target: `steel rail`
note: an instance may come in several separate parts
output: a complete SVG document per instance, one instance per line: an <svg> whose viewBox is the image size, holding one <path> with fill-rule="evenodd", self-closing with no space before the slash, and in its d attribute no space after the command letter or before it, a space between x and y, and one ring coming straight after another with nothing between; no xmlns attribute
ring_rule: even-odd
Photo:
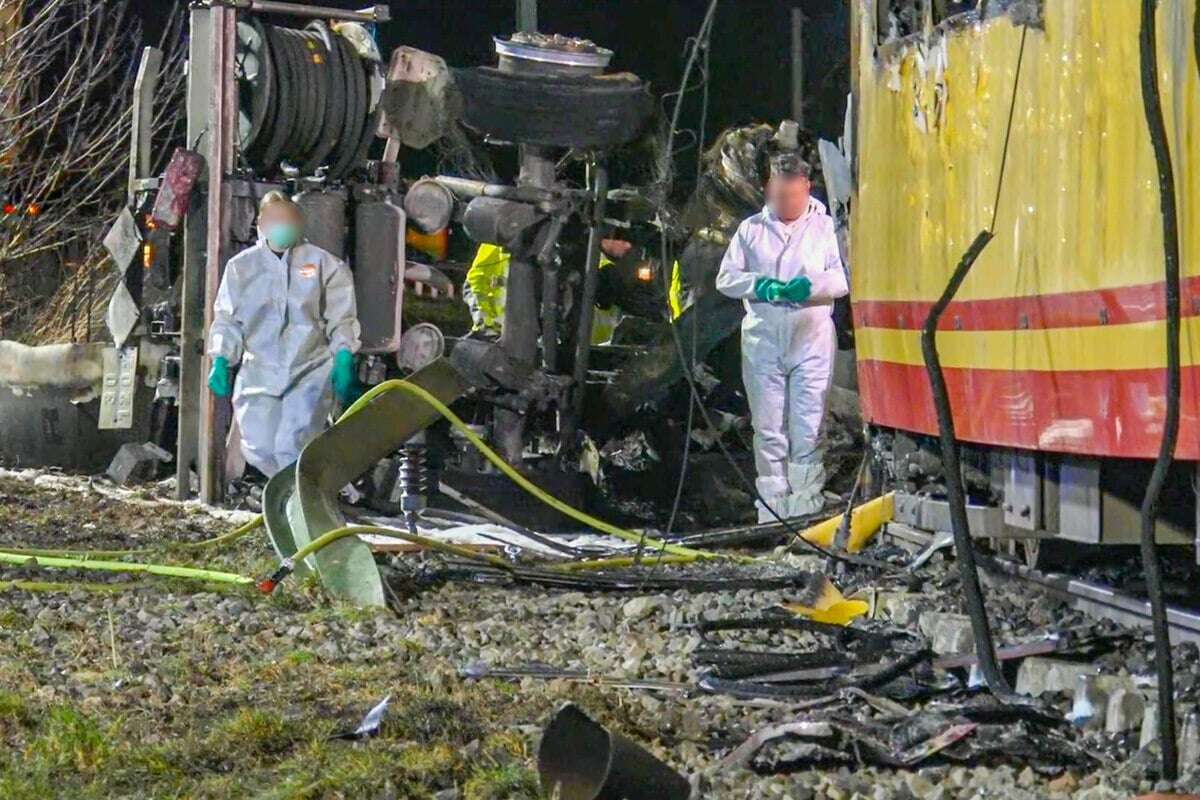
<svg viewBox="0 0 1200 800"><path fill-rule="evenodd" d="M1026 583L1034 584L1048 593L1064 600L1072 606L1090 616L1108 619L1129 625L1150 626L1152 617L1150 602L1101 584L1088 582L1057 573L1044 573L1015 562L992 560L984 567L990 572L999 572ZM1175 641L1191 641L1200 644L1200 612L1169 605L1166 610L1168 625Z"/></svg>
<svg viewBox="0 0 1200 800"><path fill-rule="evenodd" d="M1015 562L994 558L980 558L980 565L990 574L1034 585L1094 618L1109 619L1123 624L1147 628L1151 622L1150 602L1120 591L1112 587L1075 578L1061 573L1043 572ZM1170 605L1167 610L1168 625L1176 642L1191 641L1200 644L1200 609L1192 610ZM922 548L934 540L935 534L893 522L886 526L883 536Z"/></svg>

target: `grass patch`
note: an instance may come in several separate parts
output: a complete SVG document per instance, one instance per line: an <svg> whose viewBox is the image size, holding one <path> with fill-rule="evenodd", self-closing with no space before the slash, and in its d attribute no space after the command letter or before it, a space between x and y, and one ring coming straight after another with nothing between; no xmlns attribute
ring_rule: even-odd
<svg viewBox="0 0 1200 800"><path fill-rule="evenodd" d="M402 699L385 722L385 729L388 734L401 738L417 741L445 741L457 745L464 745L482 736L482 728L472 711L456 700L430 691L419 691L414 696Z"/></svg>
<svg viewBox="0 0 1200 800"><path fill-rule="evenodd" d="M5 609L0 611L0 628L11 630L18 630L26 628L30 620L26 615L14 609Z"/></svg>
<svg viewBox="0 0 1200 800"><path fill-rule="evenodd" d="M0 691L0 720L9 720L23 723L27 721L28 715L28 708L26 700L23 696L14 692Z"/></svg>
<svg viewBox="0 0 1200 800"><path fill-rule="evenodd" d="M288 583L287 590L262 599L250 591L188 583L96 576L97 583L32 584L23 573L5 571L0 580L5 606L0 612L0 800L224 798L388 798L422 800L452 788L463 798L510 800L538 797L531 747L523 727L538 723L565 698L545 687L461 681L451 664L411 638L411 621L440 626L456 624L433 603L418 605L411 619L388 612L331 604L313 576ZM192 540L224 532L227 523L208 520L209 530L197 529L194 516L130 506L82 492L62 504L57 492L14 483L22 496L4 498L4 481L0 480L0 528L16 545L85 548L163 547L166 561L186 557L166 548L185 531ZM186 554L188 559L248 574L265 574L273 565L262 536L254 535L218 551ZM363 742L330 741L330 734L353 729L368 710L387 694L392 698L379 736ZM48 641L32 624L39 607L49 607L61 621ZM225 596L245 599L245 617L229 620L213 608ZM140 611L175 623L143 638L138 619ZM373 641L369 659L357 651L364 631ZM115 643L109 640L108 608L118 626ZM317 655L331 638L340 642L336 653ZM305 635L287 633L296 625Z"/></svg>
<svg viewBox="0 0 1200 800"><path fill-rule="evenodd" d="M287 663L298 666L311 663L316 661L317 657L315 653L309 650L301 649L290 651L285 657Z"/></svg>
<svg viewBox="0 0 1200 800"><path fill-rule="evenodd" d="M110 738L92 718L69 706L58 706L50 709L39 736L30 744L29 753L33 760L42 762L53 770L71 770L81 773L93 773L104 766L111 754Z"/></svg>
<svg viewBox="0 0 1200 800"><path fill-rule="evenodd" d="M288 751L295 742L303 737L301 732L277 713L263 710L243 709L218 726L210 737L209 748L215 751L253 757L276 755Z"/></svg>
<svg viewBox="0 0 1200 800"><path fill-rule="evenodd" d="M531 770L516 763L494 768L479 770L473 774L464 787L463 796L465 800L536 800L541 797L537 775Z"/></svg>

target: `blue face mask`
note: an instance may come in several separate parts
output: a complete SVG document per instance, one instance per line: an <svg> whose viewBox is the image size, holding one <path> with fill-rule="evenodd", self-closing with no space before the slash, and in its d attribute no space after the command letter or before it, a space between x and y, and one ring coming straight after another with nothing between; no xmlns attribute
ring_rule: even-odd
<svg viewBox="0 0 1200 800"><path fill-rule="evenodd" d="M281 251L291 248L300 240L301 232L297 224L283 222L285 223L274 223L266 227L263 232L268 243L273 249Z"/></svg>

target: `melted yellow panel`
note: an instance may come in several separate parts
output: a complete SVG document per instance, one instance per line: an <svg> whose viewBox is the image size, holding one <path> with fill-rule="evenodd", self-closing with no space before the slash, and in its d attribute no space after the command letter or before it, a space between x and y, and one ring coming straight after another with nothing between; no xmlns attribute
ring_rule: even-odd
<svg viewBox="0 0 1200 800"><path fill-rule="evenodd" d="M1117 287L1163 280L1162 226L1155 165L1142 103L1139 58L1140 0L1046 0L1045 30L1029 29L995 239L983 254L957 296L962 300L1019 296ZM886 60L876 59L871 15L859 9L858 188L852 231L852 280L855 300L935 300L966 246L990 222L1022 31L1004 17L944 36L935 33ZM1177 180L1184 275L1200 274L1200 85L1193 47L1193 0L1161 0L1159 11L1160 83ZM1046 343L1046 363L1053 364L1058 347L1052 339ZM1200 346L1194 330L1184 348Z"/></svg>

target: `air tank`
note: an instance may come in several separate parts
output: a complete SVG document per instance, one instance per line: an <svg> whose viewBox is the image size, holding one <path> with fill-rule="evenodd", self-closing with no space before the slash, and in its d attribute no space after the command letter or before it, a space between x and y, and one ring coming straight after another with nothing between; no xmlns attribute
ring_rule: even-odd
<svg viewBox="0 0 1200 800"><path fill-rule="evenodd" d="M304 190L293 198L301 208L305 217L305 231L307 239L312 243L326 250L341 259L346 259L346 196L344 192L320 189Z"/></svg>
<svg viewBox="0 0 1200 800"><path fill-rule="evenodd" d="M394 353L400 345L404 271L406 258L405 247L406 217L403 210L385 194L366 194L355 199L355 251L353 264L358 316L361 327L362 353Z"/></svg>

